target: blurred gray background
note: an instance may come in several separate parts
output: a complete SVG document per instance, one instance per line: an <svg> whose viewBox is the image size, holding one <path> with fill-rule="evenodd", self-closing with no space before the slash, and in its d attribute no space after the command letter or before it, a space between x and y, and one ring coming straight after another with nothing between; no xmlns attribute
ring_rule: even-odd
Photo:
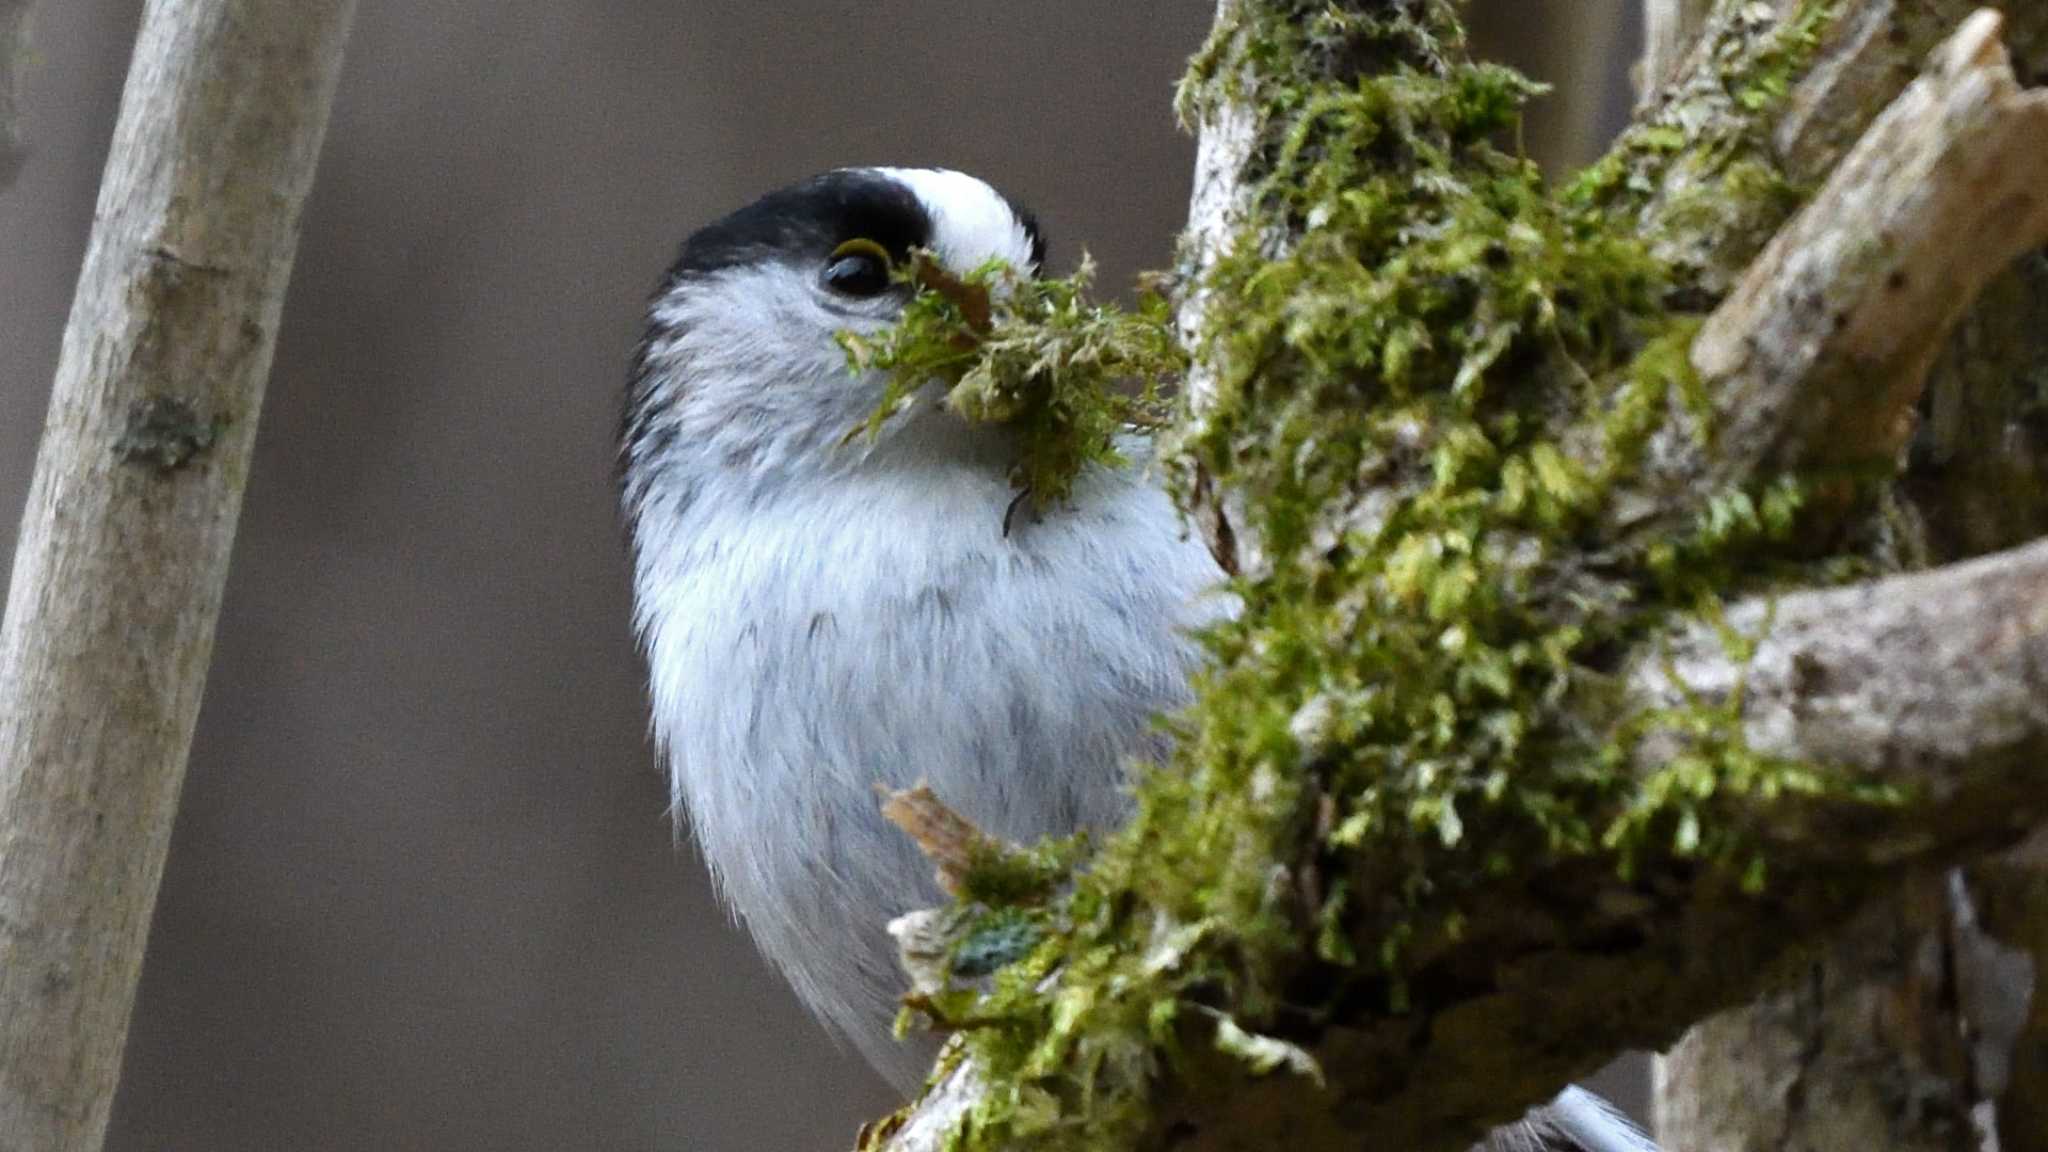
<svg viewBox="0 0 2048 1152"><path fill-rule="evenodd" d="M110 1145L114 1150L833 1150L893 1099L853 1056L824 1040L714 902L692 848L673 839L645 725L610 478L616 402L645 297L687 230L789 179L843 163L937 164L981 173L1042 213L1058 269L1092 249L1110 287L1168 261L1193 151L1168 114L1170 87L1210 22L1209 0L765 4L755 0L367 0L362 9L292 288L197 744L158 909ZM26 97L30 162L0 210L0 540L17 520L140 6L139 0L44 0ZM1596 100L1540 108L1530 138L1552 156L1579 151L1626 106L1625 60L1637 40L1623 0L1495 0L1478 11L1482 42Z"/></svg>

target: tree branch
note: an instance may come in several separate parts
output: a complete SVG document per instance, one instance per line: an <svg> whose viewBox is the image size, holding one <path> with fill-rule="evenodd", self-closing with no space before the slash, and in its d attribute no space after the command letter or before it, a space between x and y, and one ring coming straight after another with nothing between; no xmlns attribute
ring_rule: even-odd
<svg viewBox="0 0 2048 1152"><path fill-rule="evenodd" d="M1604 163L1601 204L1612 215L1633 217L1641 236L1709 303L1723 295L1812 187L1822 182L1877 115L1918 75L1928 54L1980 6L1979 0L1773 0L1715 0L1664 83L1646 87L1636 120ZM2010 12L2007 36L2020 59L2040 59L2048 50L2048 22L2030 9Z"/></svg>
<svg viewBox="0 0 2048 1152"><path fill-rule="evenodd" d="M1186 125L1198 135L1187 227L1183 230L1181 278L1189 286L1177 314L1182 345L1194 348L1205 326L1211 301L1205 286L1208 276L1246 220L1253 187L1247 176L1258 142L1258 113L1247 101L1220 101L1201 108L1199 123ZM1195 475L1191 482L1202 495L1189 510L1219 564L1233 575L1262 564L1255 541L1238 539L1233 526L1245 522L1233 494L1213 492L1206 476ZM1192 420L1199 421L1214 402L1221 368L1216 364L1200 358L1191 365L1183 386L1191 399ZM1217 0L1215 27L1230 28L1234 11L1242 0Z"/></svg>
<svg viewBox="0 0 2048 1152"><path fill-rule="evenodd" d="M1809 204L1774 239L1708 321L1693 345L1692 360L1713 401L1713 456L1673 442L1664 445L1664 482L1713 490L1779 467L1866 472L1891 466L1913 427L1912 409L1949 332L1986 283L2048 237L2048 90L2021 91L1999 37L2002 19L1986 9L1972 16L1936 53L1929 67L1874 123Z"/></svg>
<svg viewBox="0 0 2048 1152"><path fill-rule="evenodd" d="M1644 0L1644 50L1638 77L1638 88L1643 104L1651 101L1660 88L1675 76L1682 60L1696 42L1713 0Z"/></svg>
<svg viewBox="0 0 2048 1152"><path fill-rule="evenodd" d="M210 656L223 585L304 202L326 125L354 0L152 0L145 12L68 327L15 559L0 647L0 1147L27 1152L94 1152L102 1142L149 923Z"/></svg>
<svg viewBox="0 0 2048 1152"><path fill-rule="evenodd" d="M1723 870L1667 857L1624 882L1603 861L1578 858L1507 878L1461 907L1460 932L1412 946L1407 986L1429 989L1426 1005L1400 1012L1357 992L1339 1016L1287 1037L1312 1059L1321 1076L1257 1075L1198 1041L1186 1044L1148 1123L1184 1149L1353 1148L1362 1131L1391 1146L1454 1149L1625 1048L1665 1042L1693 1020L1756 994L1784 966L1905 877L2009 842L2048 816L2048 798L2031 777L2048 746L2048 543L1940 572L1735 605L1716 626L1686 626L1630 663L1622 713L1729 706L1753 754L1839 769L1907 792L1912 802L1890 806L1846 799L1721 790L1715 818L1768 846L1772 882L1752 896ZM1997 16L1973 18L1856 149L1845 170L1757 264L1693 353L1726 421L1748 415L1725 396L1741 395L1764 411L1728 440L1755 438L1764 448L1712 466L1714 482L1744 482L1773 467L1847 464L1897 447L1926 367L1957 313L1997 267L1943 272L1951 249L2002 263L2044 229L2032 168L2007 183L2000 169L2041 134L2042 96L2020 94L1996 42ZM1191 237L1199 259L1237 235L1255 132L1227 106L1211 110ZM902 1121L899 1139L938 1113L961 1117L997 1089L960 1069ZM1655 515L1700 506L1707 464L1652 499ZM1202 497L1216 523L1210 542L1228 557L1256 556L1230 529L1226 494ZM1664 733L1642 744L1635 768L1648 777L1687 750L1683 737ZM1857 416L1840 444L1822 439L1806 406ZM1193 382L1198 414L1214 399L1207 380ZM1754 638L1749 652L1730 652L1730 632ZM1817 300L1831 304L1814 316L1790 306Z"/></svg>
<svg viewBox="0 0 2048 1152"><path fill-rule="evenodd" d="M1976 863L1963 875L1915 877L1895 898L1878 901L1788 981L1756 1004L1704 1021L1659 1063L1658 1132L1674 1148L1894 1147L1949 1150L1969 1133L2030 1148L2042 1132L2039 1072L2028 1068L2040 1036L2015 1034L2011 1009L1971 973L1985 964L1999 970L1999 993L2026 998L2030 983L2011 972L2012 942L2040 949L2048 913L2038 866L2011 852ZM1907 563L1941 562L2012 546L2048 532L2048 500L2035 380L2048 361L2048 258L2035 253L1990 283L1950 339L1930 375L1901 495L1883 537L1888 550ZM1811 67L1768 121L1772 153L1789 182L1805 186L1824 174L1881 104L1901 90L1913 66L1967 9L1953 0L1859 0L1837 6ZM2020 61L2038 63L2048 51L2048 9L2009 6L2004 37Z"/></svg>
<svg viewBox="0 0 2048 1152"><path fill-rule="evenodd" d="M1719 704L1740 694L1743 729L1754 751L1804 762L1867 767L1886 783L1907 788L1916 798L1905 806L1882 809L1875 824L1861 804L1851 824L1833 824L1825 811L1790 805L1785 822L1764 819L1765 834L1813 859L1832 853L1844 863L1883 868L1986 832L2015 833L2031 826L2042 807L2022 798L2011 813L1970 811L1974 803L2010 804L1991 795L1999 787L2032 780L2048 757L2048 541L1985 558L1850 588L1745 603L1727 612L1725 630L1763 638L1747 662L1730 657L1723 629L1699 624L1638 663L1631 679L1644 699L1675 707L1689 697Z"/></svg>
<svg viewBox="0 0 2048 1152"><path fill-rule="evenodd" d="M1736 799L1734 817L1772 847L1770 889L1754 899L1733 891L1722 876L1679 868L1629 884L1573 866L1502 891L1513 913L1446 947L1414 982L1440 981L1469 988L1425 1021L1369 1014L1327 1031L1314 1049L1328 1089L1298 1079L1249 1082L1241 1092L1266 1098L1256 1107L1211 1082L1163 1123L1188 1135L1182 1149L1337 1148L1367 1130L1391 1147L1453 1149L1469 1138L1475 1122L1496 1123L1627 1048L1661 1046L1693 1019L1749 998L1781 969L1914 869L1935 867L2016 839L2048 816L2048 795L2038 776L2048 757L2048 542L1935 572L1736 606L1722 627L1693 626L1638 663L1630 678L1638 705L1722 704L1740 692L1744 733L1756 751L1814 763L1853 766L1909 791L1909 802L1885 807L1755 796ZM1763 638L1746 661L1727 651L1729 631ZM1645 747L1641 769L1654 771L1676 747ZM1297 1127L1283 1143L1265 1129L1282 1113Z"/></svg>
<svg viewBox="0 0 2048 1152"><path fill-rule="evenodd" d="M2040 766L2048 761L2048 542L1934 572L1735 606L1721 628L1694 625L1639 662L1629 677L1638 705L1722 704L1740 692L1745 736L1760 753L1857 768L1909 792L1906 804L1878 806L1753 796L1734 800L1737 818L1773 847L1771 888L1754 899L1735 892L1720 875L1678 867L1630 885L1578 865L1512 887L1517 915L1447 946L1415 980L1463 983L1469 988L1426 1020L1369 1012L1327 1030L1312 1049L1327 1088L1297 1077L1246 1078L1226 1092L1204 1076L1202 1096L1173 1100L1158 1125L1182 1133L1181 1149L1342 1148L1367 1130L1394 1147L1457 1148L1481 1125L1498 1122L1625 1049L1667 1043L1686 1023L1755 994L1775 971L1912 869L1936 866L2017 838L2048 816ZM969 1065L961 1065L874 1147L894 1152L934 1150L987 1089ZM1761 638L1748 660L1728 652L1726 630ZM1641 768L1651 772L1677 748L1662 742L1645 748ZM1276 1116L1288 1117L1284 1138L1274 1135Z"/></svg>

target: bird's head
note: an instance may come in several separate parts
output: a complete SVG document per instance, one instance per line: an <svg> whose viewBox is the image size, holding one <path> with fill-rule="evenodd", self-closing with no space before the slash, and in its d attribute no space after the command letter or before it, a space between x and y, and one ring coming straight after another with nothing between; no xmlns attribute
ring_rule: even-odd
<svg viewBox="0 0 2048 1152"><path fill-rule="evenodd" d="M1036 273L1045 249L1034 219L985 182L960 172L935 169L857 168L831 171L770 194L691 235L655 297L627 396L622 457L629 505L638 505L667 473L703 481L708 470L770 483L851 465L910 437L951 439L968 435L958 421L938 412L930 418L954 427L903 420L882 429L878 440L850 436L881 404L887 383L877 374L853 373L837 335L843 331L871 332L895 322L917 287L899 275L918 252L929 253L937 280L957 279L998 258L1024 274Z"/></svg>

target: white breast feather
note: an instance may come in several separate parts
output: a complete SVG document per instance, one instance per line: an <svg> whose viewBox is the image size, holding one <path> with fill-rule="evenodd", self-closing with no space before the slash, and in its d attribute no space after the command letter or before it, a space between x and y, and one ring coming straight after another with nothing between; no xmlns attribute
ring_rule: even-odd
<svg viewBox="0 0 2048 1152"><path fill-rule="evenodd" d="M1120 819L1124 760L1160 751L1152 716L1183 703L1193 652L1184 630L1221 610L1213 561L1186 533L1163 492L1137 473L1089 477L1076 491L1075 506L1001 532L1012 491L981 468L931 466L850 473L838 487L787 492L758 507L704 493L683 517L644 532L636 581L651 674L656 731L671 764L674 800L685 810L724 893L808 1003L887 1065L919 1075L927 1053L880 1051L902 982L884 928L890 917L940 900L916 847L878 815L875 787L929 782L944 800L991 833L1023 842Z"/></svg>

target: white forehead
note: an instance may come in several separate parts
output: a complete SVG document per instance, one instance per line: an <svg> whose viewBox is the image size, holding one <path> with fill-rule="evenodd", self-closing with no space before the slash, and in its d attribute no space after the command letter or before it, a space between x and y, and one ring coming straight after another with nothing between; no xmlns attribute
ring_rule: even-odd
<svg viewBox="0 0 2048 1152"><path fill-rule="evenodd" d="M1029 269L1032 256L1032 237L1008 201L986 182L964 173L945 169L880 168L875 171L902 183L920 200L932 224L932 247L949 270L965 274L996 256L1020 269Z"/></svg>

